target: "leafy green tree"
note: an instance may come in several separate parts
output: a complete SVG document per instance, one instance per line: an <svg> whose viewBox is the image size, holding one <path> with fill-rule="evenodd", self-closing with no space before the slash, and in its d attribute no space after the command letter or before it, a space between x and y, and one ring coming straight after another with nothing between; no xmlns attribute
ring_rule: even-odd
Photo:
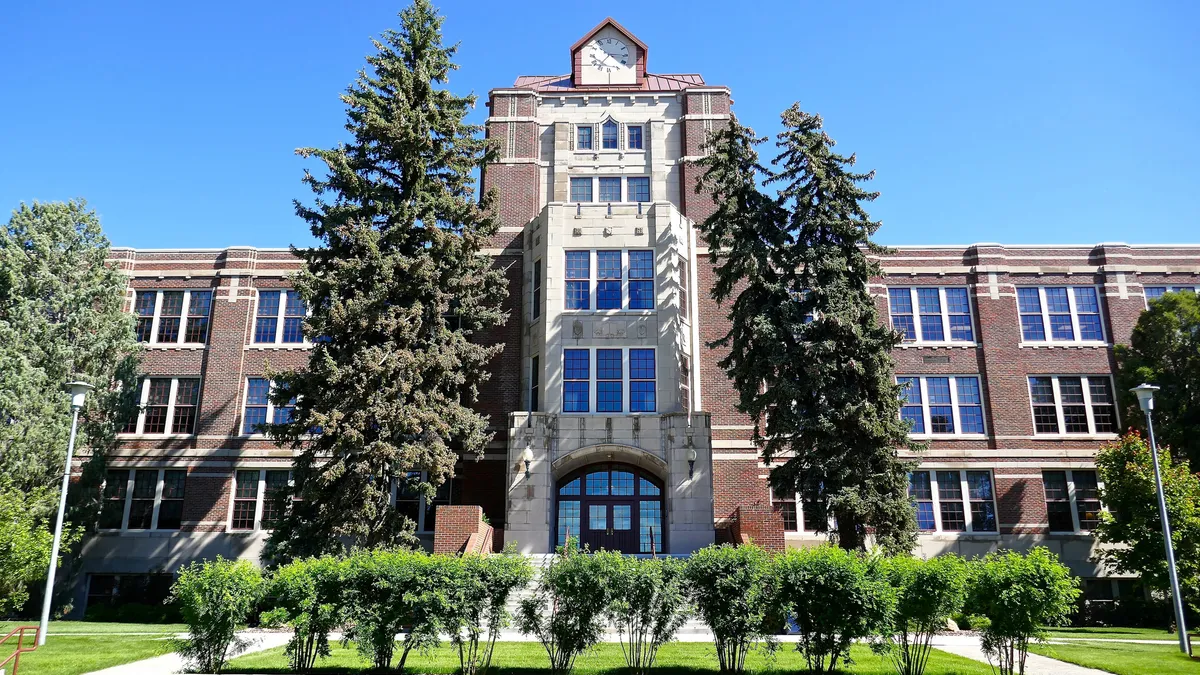
<svg viewBox="0 0 1200 675"><path fill-rule="evenodd" d="M81 199L67 202L21 204L0 231L0 474L12 480L12 486L45 500L47 507L56 509L72 417L64 384L77 378L95 385L80 416L77 452L92 459L85 466L85 485L98 486L105 470L104 457L116 442L116 435L134 412L139 348L135 340L133 318L124 308L127 277L106 262L110 249L97 216ZM99 490L72 490L72 520L83 521L98 507Z"/></svg>
<svg viewBox="0 0 1200 675"><path fill-rule="evenodd" d="M835 516L837 544L846 549L866 549L868 528L879 544L892 553L909 552L915 544L916 520L907 492L908 463L899 459L898 448L921 449L908 438L908 425L900 419L900 389L895 380L890 352L902 337L881 322L867 284L882 272L872 256L888 251L871 240L880 223L872 221L862 205L878 196L859 187L874 174L853 172L855 157L836 153L819 116L802 111L796 103L782 115L783 129L776 142L782 150L771 170L761 167L755 147L763 141L736 121L713 134L701 165L707 168L696 190L711 195L717 209L700 227L709 244L716 270L713 298L722 303L732 298L729 332L712 345L730 348L721 364L738 390L738 408L755 420L754 437L765 459L788 458L771 472L771 486L779 493L799 493L816 505L818 528ZM766 197L758 187L759 178L780 186L774 199Z"/></svg>
<svg viewBox="0 0 1200 675"><path fill-rule="evenodd" d="M451 477L460 454L479 456L490 437L486 418L471 409L488 363L503 345L483 345L479 333L508 319L500 305L507 292L503 276L481 249L490 235L498 231L490 192L476 201L473 174L495 154L478 127L463 121L475 104L475 96L456 96L443 87L453 69L456 46L444 46L441 33L442 19L427 0L417 0L400 14L400 29L385 31L356 81L342 97L347 107L350 142L330 149L302 148L298 153L325 163L325 177L306 173L304 181L316 195L315 205L295 204L321 245L294 251L305 263L293 285L312 309L304 330L314 344L307 370L277 375L276 403L297 399L291 422L269 428L279 444L299 450L293 467L300 500L274 534L266 557L277 559L341 550L345 539L366 547L413 544L414 523L390 506L390 478L397 477L405 488L432 498L437 486ZM414 478L409 472L425 472L426 478Z"/></svg>
<svg viewBox="0 0 1200 675"><path fill-rule="evenodd" d="M331 631L342 623L345 613L343 590L345 565L342 559L330 556L293 561L274 570L266 585L265 595L269 600L271 608L262 615L262 622L267 625L288 627L294 632L285 649L292 669L299 672L311 672L318 657L325 658L331 654L328 637Z"/></svg>
<svg viewBox="0 0 1200 675"><path fill-rule="evenodd" d="M462 558L462 576L453 586L452 617L447 627L454 645L458 648L461 672L465 675L474 675L489 670L496 641L501 631L509 622L508 603L514 592L525 587L532 577L532 568L526 556L506 551L504 555L467 555Z"/></svg>
<svg viewBox="0 0 1200 675"><path fill-rule="evenodd" d="M1110 544L1099 549L1098 556L1114 573L1137 574L1151 589L1170 597L1170 586L1151 453L1148 443L1136 432L1129 432L1120 439L1103 446L1095 459L1099 478L1103 485L1100 498L1107 508L1095 533L1100 544ZM1196 611L1200 611L1200 477L1192 472L1187 460L1174 460L1169 449L1159 447L1159 461L1181 592L1185 601Z"/></svg>
<svg viewBox="0 0 1200 675"><path fill-rule="evenodd" d="M660 647L672 639L686 620L689 612L684 563L676 558L639 558L635 556L622 556L618 560L609 583L612 589L612 598L608 608L609 619L616 629L627 665L633 675L647 675L653 667Z"/></svg>
<svg viewBox="0 0 1200 675"><path fill-rule="evenodd" d="M1187 459L1192 466L1200 466L1200 388L1196 384L1200 379L1200 296L1193 293L1170 292L1150 303L1149 309L1140 316L1132 333L1130 344L1117 344L1115 350L1118 366L1117 381L1126 421L1144 431L1144 418L1135 395L1128 390L1143 383L1151 383L1160 387L1155 396L1154 422L1157 440L1163 445L1171 448L1177 459Z"/></svg>
<svg viewBox="0 0 1200 675"><path fill-rule="evenodd" d="M948 621L963 609L968 579L968 565L963 559L953 554L945 554L925 561L908 555L888 558L884 565L887 581L897 594L897 603L890 632L872 646L888 656L896 667L898 675L922 675L928 662L933 636L946 629Z"/></svg>
<svg viewBox="0 0 1200 675"><path fill-rule="evenodd" d="M48 488L38 488L28 491L14 487L8 478L0 476L0 617L22 608L29 596L28 585L45 578L51 553L54 512L46 495L51 492ZM64 528L63 547L67 548L80 538L80 529L67 524Z"/></svg>
<svg viewBox="0 0 1200 675"><path fill-rule="evenodd" d="M799 638L795 649L803 654L810 672L834 672L840 661L850 665L850 647L853 641L879 637L888 633L896 603L896 593L885 577L881 559L827 545L818 547L789 550L776 561L780 599L796 626Z"/></svg>
<svg viewBox="0 0 1200 675"><path fill-rule="evenodd" d="M769 553L754 545L730 546L708 546L689 557L686 567L688 585L697 613L712 632L719 662L720 673L745 673L745 660L749 651L756 643L763 642L769 651L774 648L773 636L784 626L783 611L780 606L773 559Z"/></svg>
<svg viewBox="0 0 1200 675"><path fill-rule="evenodd" d="M188 637L179 641L178 652L196 669L192 672L219 673L228 659L246 646L246 641L238 636L238 631L245 627L250 612L261 596L263 583L259 570L247 560L232 561L219 556L213 560L196 561L181 567L172 590L172 600L178 602L185 622L188 626Z"/></svg>
<svg viewBox="0 0 1200 675"><path fill-rule="evenodd" d="M983 650L989 659L995 659L1000 675L1024 675L1029 642L1045 642L1045 627L1064 624L1069 617L1081 592L1077 580L1052 552L1043 547L1035 547L1026 554L1010 551L990 554L972 565L969 582L966 606L986 620L980 630Z"/></svg>
<svg viewBox="0 0 1200 675"><path fill-rule="evenodd" d="M543 568L531 594L520 601L516 623L522 632L533 636L542 644L548 655L551 674L564 675L571 672L578 657L599 642L603 635L605 612L614 592L610 582L614 569L621 557L619 553L602 551L595 553L580 551L572 540L568 540L567 545L560 548L549 564Z"/></svg>

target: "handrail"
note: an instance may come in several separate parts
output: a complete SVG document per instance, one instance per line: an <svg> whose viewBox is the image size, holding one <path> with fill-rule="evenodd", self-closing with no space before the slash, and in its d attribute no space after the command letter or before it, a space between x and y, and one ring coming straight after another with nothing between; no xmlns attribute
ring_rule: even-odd
<svg viewBox="0 0 1200 675"><path fill-rule="evenodd" d="M40 630L40 626L20 626L15 628L0 640L0 647L7 642L15 635L17 635L17 649L0 663L0 675L4 675L4 667L11 661L13 665L11 675L16 675L18 671L20 658L21 654L36 650ZM23 646L23 642L25 634L29 630L33 630L33 646L27 648Z"/></svg>

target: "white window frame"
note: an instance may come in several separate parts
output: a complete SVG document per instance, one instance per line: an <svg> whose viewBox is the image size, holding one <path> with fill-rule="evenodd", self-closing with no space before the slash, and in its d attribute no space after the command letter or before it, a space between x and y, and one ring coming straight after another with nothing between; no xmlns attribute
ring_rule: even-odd
<svg viewBox="0 0 1200 675"><path fill-rule="evenodd" d="M803 505L804 501L799 493L795 493L791 503L796 512L797 530L784 530L785 536L824 536L816 530L815 525L813 530L806 529L806 523L805 516L803 512ZM789 503L778 498L774 491L769 489L770 501L771 505ZM826 532L833 531L834 519L831 513L826 524Z"/></svg>
<svg viewBox="0 0 1200 675"><path fill-rule="evenodd" d="M652 314L657 312L658 302L658 275L656 249L640 247L630 248L596 248L592 249L570 248L563 249L563 312L567 314ZM598 309L598 285L600 281L612 281L616 279L599 279L598 252L619 252L621 256L621 307L610 309ZM566 287L567 281L584 281L580 279L566 279L566 254L586 251L589 255L589 278L587 279L589 291L589 309L566 309L567 300ZM630 252L649 252L654 266L652 279L635 279L631 281L651 281L653 306L648 309L627 309L630 299Z"/></svg>
<svg viewBox="0 0 1200 675"><path fill-rule="evenodd" d="M937 534L983 536L998 536L1000 531L1000 513L998 507L995 471L990 467L949 468L943 467L918 467L909 473L925 472L929 474L935 526L934 530L918 530L918 534L932 535ZM992 502L996 528L994 530L974 531L973 519L968 481L966 477L967 472L985 472L989 474L992 490ZM945 530L942 523L941 504L938 479L938 472L954 472L958 474L964 512L964 530Z"/></svg>
<svg viewBox="0 0 1200 675"><path fill-rule="evenodd" d="M1026 395L1029 402L1030 419L1035 436L1046 438L1066 437L1079 438L1088 438L1097 437L1105 439L1118 437L1118 432L1096 432L1094 413L1090 390L1090 381L1095 378L1107 380L1113 400L1112 404L1116 430L1121 428L1120 413L1113 376L1098 374L1088 375L1061 373L1057 374L1026 374ZM1081 382L1085 409L1089 428L1089 432L1067 432L1059 383L1059 377L1079 378ZM1037 430L1030 380L1036 377L1047 377L1051 380L1059 432L1041 432Z"/></svg>
<svg viewBox="0 0 1200 675"><path fill-rule="evenodd" d="M1070 285L1064 284L1036 285L1018 284L1014 288L1036 288L1038 293L1045 340L1026 340L1024 333L1024 328L1020 318L1026 313L1021 311L1019 293L1014 291L1013 299L1017 304L1018 329L1020 333L1020 345L1106 345L1108 337L1105 326L1105 306L1103 290L1100 286L1090 285ZM1066 288L1074 340L1060 340L1053 337L1048 304L1046 300L1046 292L1047 288ZM1097 340L1091 339L1085 340L1081 339L1079 316L1075 295L1076 289L1082 287L1093 288L1096 293L1101 338Z"/></svg>
<svg viewBox="0 0 1200 675"><path fill-rule="evenodd" d="M901 347L918 344L925 345L936 344L977 345L976 309L974 295L972 286L934 286L926 285L924 286L888 286L886 295L888 303L889 326L894 327L890 296L891 290L908 290L913 314L915 339L911 341L905 341L901 343ZM950 315L946 298L946 290L951 288L965 290L967 294L969 317L971 325L972 340L953 340L949 319ZM938 292L942 328L945 339L941 340L925 340L923 336L918 289L937 288Z"/></svg>
<svg viewBox="0 0 1200 675"><path fill-rule="evenodd" d="M564 404L566 382L581 382L584 380L566 380L565 375L565 363L562 371L563 375L560 386L560 395L558 403L561 414L570 415L610 416L617 415L651 415L660 414L661 400L658 389L661 364L657 347L632 345L634 346L610 346L564 347L562 358L565 362L565 350L583 350L588 352L589 364L589 379L587 380L589 389L589 412L566 412ZM622 358L622 377L621 381L622 401L622 408L620 412L609 411L597 412L598 392L598 382L613 382L617 380L597 380L596 350L620 350ZM654 381L655 399L655 411L631 412L631 382L644 382L649 380L630 378L630 349L647 349L654 352L655 377Z"/></svg>
<svg viewBox="0 0 1200 675"><path fill-rule="evenodd" d="M1146 291L1150 288L1164 288L1166 292L1191 292L1200 295L1200 286L1163 284L1153 283L1149 284L1143 284L1143 295L1145 306L1149 310L1151 299Z"/></svg>
<svg viewBox="0 0 1200 675"><path fill-rule="evenodd" d="M266 437L266 434L258 433L245 433L246 412L248 407L249 384L251 379L269 379L261 376L246 376L243 381L243 389L241 399L241 409L239 417L239 436L243 437L258 438ZM265 424L274 424L273 416L277 407L273 402L273 398L278 384L273 380L268 380L268 398L266 406L267 410Z"/></svg>
<svg viewBox="0 0 1200 675"><path fill-rule="evenodd" d="M428 503L426 495L419 495L416 501L418 506L416 528L413 533L420 534L433 534L435 530L429 529L425 529L425 523ZM390 504L392 508L397 508L398 504L398 481L394 476L390 481ZM426 482L429 480L427 471L407 472L409 473L420 473L422 482ZM453 490L451 485L448 500L447 505L453 505ZM454 479L450 477L443 485L447 485Z"/></svg>
<svg viewBox="0 0 1200 675"><path fill-rule="evenodd" d="M127 436L141 436L145 435L157 438L168 437L190 437L196 434L195 428L192 433L178 433L172 432L178 391L179 379L193 379L198 381L198 399L196 405L196 421L198 424L200 404L199 396L202 391L203 381L200 376L160 376L148 375L142 377L139 383L138 406L136 430L130 433L122 432L118 435ZM147 405L150 388L150 380L171 379L171 384L168 401L164 432L149 434L144 432Z"/></svg>
<svg viewBox="0 0 1200 675"><path fill-rule="evenodd" d="M253 321L251 325L250 343L251 347L268 347L275 346L288 348L305 347L310 347L311 343L305 335L300 342L282 342L285 328L287 301L296 291L290 288L256 288L255 292ZM259 305L259 295L263 292L276 292L280 292L280 300L278 309L275 316L276 322L274 341L268 342L257 342L257 323L260 318L273 318L269 316L260 315L258 311ZM311 315L311 309L305 306L305 317Z"/></svg>
<svg viewBox="0 0 1200 675"><path fill-rule="evenodd" d="M988 433L985 394L981 374L905 374L896 374L897 382L902 378L917 378L920 386L921 402L924 429L923 433L909 432L911 438L929 439L964 438L976 439L987 437ZM952 411L955 433L932 433L930 409L931 405L928 394L927 378L949 378ZM958 378L973 378L977 380L980 393L980 405L983 424L983 432L962 432L962 426L957 382ZM901 406L912 405L902 401Z"/></svg>
<svg viewBox="0 0 1200 675"><path fill-rule="evenodd" d="M126 470L126 490L124 500L121 524L120 528L97 528L102 532L150 532L154 531L171 532L181 531L177 529L167 529L159 530L158 526L159 516L165 479L166 470L185 471L185 496L187 488L187 469L182 467L168 467L164 468L144 467L131 467ZM157 471L153 510L150 528L146 529L142 528L131 529L128 527L133 498L136 471ZM118 468L111 471L122 471Z"/></svg>
<svg viewBox="0 0 1200 675"><path fill-rule="evenodd" d="M622 124L620 128L621 137L621 144L626 151L633 152L645 152L646 139L647 135L646 125L641 122L636 124ZM635 148L629 146L629 128L636 127L640 129L641 137L641 147Z"/></svg>
<svg viewBox="0 0 1200 675"><path fill-rule="evenodd" d="M150 340L139 344L151 346L176 346L180 345L191 346L202 346L207 344L212 327L212 307L215 296L213 289L169 289L134 289L132 310L135 320L141 316L137 312L137 298L139 294L152 292L156 294L150 332ZM168 342L160 342L158 338L163 302L163 296L165 292L183 292L183 303L181 308L180 323L177 340ZM187 324L191 307L191 295L193 291L209 294L210 298L209 312L207 316L209 322L205 334L205 342L188 342L184 339L187 333Z"/></svg>
<svg viewBox="0 0 1200 675"><path fill-rule="evenodd" d="M1093 468L1081 469L1072 469L1053 467L1043 467L1042 473L1049 471L1060 471L1065 473L1073 530L1067 531L1049 529L1049 518L1047 514L1047 529L1052 534L1088 534L1095 531L1082 529L1079 517L1077 497L1074 476L1075 471L1085 471L1095 474L1098 494L1103 490L1104 484L1097 469ZM1050 501L1046 496L1043 481L1043 504L1048 505ZM1103 501L1097 499L1100 503L1101 512L1109 512Z"/></svg>
<svg viewBox="0 0 1200 675"><path fill-rule="evenodd" d="M262 525L266 485L266 472L271 471L288 471L288 487L294 487L294 474L290 468L270 467L234 467L230 482L230 495L226 524L226 532L246 533L251 532L268 531ZM237 473L243 471L258 471L258 486L255 501L254 524L251 529L240 528L236 530L233 526L233 521L235 506L238 500L236 496L237 484Z"/></svg>

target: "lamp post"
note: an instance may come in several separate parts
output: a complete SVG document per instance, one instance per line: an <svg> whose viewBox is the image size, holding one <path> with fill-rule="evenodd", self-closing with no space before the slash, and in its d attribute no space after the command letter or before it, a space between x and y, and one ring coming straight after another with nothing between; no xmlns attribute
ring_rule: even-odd
<svg viewBox="0 0 1200 675"><path fill-rule="evenodd" d="M1157 386L1144 383L1131 389L1137 396L1139 404L1146 417L1148 434L1150 439L1156 490L1165 544L1165 548L1177 627L1180 650L1185 654L1190 653L1182 600L1178 581L1163 484L1161 477L1152 421L1152 413L1154 401L1154 392L1160 389Z"/></svg>
<svg viewBox="0 0 1200 675"><path fill-rule="evenodd" d="M83 406L88 392L93 388L90 384L78 381L68 383L71 394L72 421L59 504L50 559L38 637L38 646L44 645L46 641L51 604L62 531L64 515L79 413Z"/></svg>

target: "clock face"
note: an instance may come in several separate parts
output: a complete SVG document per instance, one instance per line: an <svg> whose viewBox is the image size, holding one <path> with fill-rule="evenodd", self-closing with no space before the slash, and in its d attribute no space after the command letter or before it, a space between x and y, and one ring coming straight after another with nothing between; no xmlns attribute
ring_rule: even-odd
<svg viewBox="0 0 1200 675"><path fill-rule="evenodd" d="M585 65L594 68L598 71L611 73L630 68L632 64L630 50L626 44L615 38L600 38L590 43L585 52Z"/></svg>

